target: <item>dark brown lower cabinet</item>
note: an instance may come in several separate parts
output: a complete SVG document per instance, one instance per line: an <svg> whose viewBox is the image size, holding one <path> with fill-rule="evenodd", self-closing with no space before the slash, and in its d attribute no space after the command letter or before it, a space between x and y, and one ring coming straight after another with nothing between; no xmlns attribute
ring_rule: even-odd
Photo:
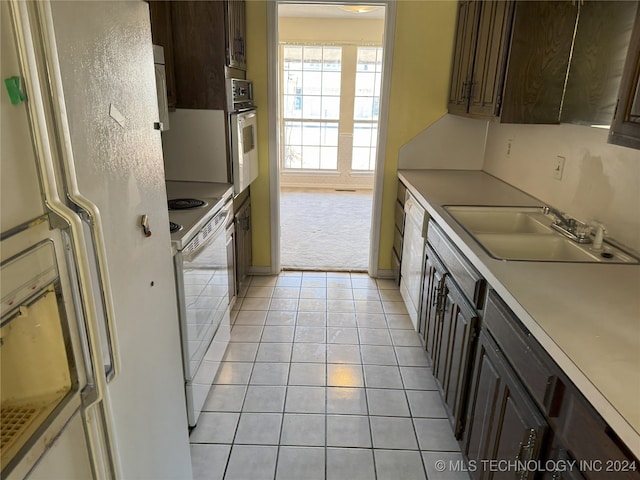
<svg viewBox="0 0 640 480"><path fill-rule="evenodd" d="M242 294L246 292L250 278L249 271L252 264L251 210L251 201L249 197L235 213L235 240L236 262L236 281L238 292Z"/></svg>
<svg viewBox="0 0 640 480"><path fill-rule="evenodd" d="M464 409L471 362L473 342L477 334L478 315L469 305L458 288L450 277L445 276L444 287L441 305L439 349L434 367L434 373L441 387L443 398L457 438L461 435L464 424Z"/></svg>
<svg viewBox="0 0 640 480"><path fill-rule="evenodd" d="M490 335L483 329L480 333L470 395L463 446L474 479L533 479L537 471L520 467L530 465L540 458L547 428L547 423L535 406Z"/></svg>
<svg viewBox="0 0 640 480"><path fill-rule="evenodd" d="M438 334L439 330L439 320L442 299L441 292L444 288L444 280L445 270L438 260L432 249L427 244L425 259L422 303L420 311L420 316L418 326L418 331L421 335L424 341L425 348L433 363L435 361L439 338Z"/></svg>
<svg viewBox="0 0 640 480"><path fill-rule="evenodd" d="M585 480L585 477L581 474L578 462L573 458L569 452L558 438L554 438L549 441L550 445L549 450L546 456L545 466L541 476L542 480Z"/></svg>
<svg viewBox="0 0 640 480"><path fill-rule="evenodd" d="M549 419L557 438L556 443L561 444L566 451L571 452L571 457L577 461L575 469L582 474L578 477L587 480L640 480L640 463L612 430L575 387L571 385L566 392L557 415ZM560 478L574 478L564 476Z"/></svg>

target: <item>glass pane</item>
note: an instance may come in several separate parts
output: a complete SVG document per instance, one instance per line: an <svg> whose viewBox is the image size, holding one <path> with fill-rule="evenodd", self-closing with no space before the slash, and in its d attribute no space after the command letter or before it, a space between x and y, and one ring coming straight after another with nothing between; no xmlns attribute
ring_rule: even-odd
<svg viewBox="0 0 640 480"><path fill-rule="evenodd" d="M283 55L284 69L301 69L302 65L302 47L296 46L284 46L283 51Z"/></svg>
<svg viewBox="0 0 640 480"><path fill-rule="evenodd" d="M380 97L381 85L381 73L376 73L375 76L374 96Z"/></svg>
<svg viewBox="0 0 640 480"><path fill-rule="evenodd" d="M340 97L331 97L324 96L322 99L322 119L339 119L340 113Z"/></svg>
<svg viewBox="0 0 640 480"><path fill-rule="evenodd" d="M308 146L304 145L302 152L302 168L313 169L319 169L320 151L320 147L312 146Z"/></svg>
<svg viewBox="0 0 640 480"><path fill-rule="evenodd" d="M302 138L302 144L306 146L311 145L315 146L320 145L320 123L305 123L303 127Z"/></svg>
<svg viewBox="0 0 640 480"><path fill-rule="evenodd" d="M379 48L372 48L362 47L358 48L357 61L357 71L368 72L375 72L381 59L378 58L378 54L382 50Z"/></svg>
<svg viewBox="0 0 640 480"><path fill-rule="evenodd" d="M373 109L373 98L369 97L356 97L354 100L354 119L359 120L375 120L378 116L374 117L372 113Z"/></svg>
<svg viewBox="0 0 640 480"><path fill-rule="evenodd" d="M338 146L338 124L323 123L321 131L321 139L320 144L324 146Z"/></svg>
<svg viewBox="0 0 640 480"><path fill-rule="evenodd" d="M284 131L284 141L285 145L302 145L302 124L299 122L285 122Z"/></svg>
<svg viewBox="0 0 640 480"><path fill-rule="evenodd" d="M303 96L303 118L310 119L317 119L321 118L321 97Z"/></svg>
<svg viewBox="0 0 640 480"><path fill-rule="evenodd" d="M323 70L341 71L341 55L342 51L341 47L324 47L323 58Z"/></svg>
<svg viewBox="0 0 640 480"><path fill-rule="evenodd" d="M317 71L321 70L322 64L322 55L323 47L312 47L304 46L303 57L304 63L303 68L305 71L309 70L313 70Z"/></svg>
<svg viewBox="0 0 640 480"><path fill-rule="evenodd" d="M371 127L368 125L354 125L353 138L353 146L367 146L367 147L371 145Z"/></svg>
<svg viewBox="0 0 640 480"><path fill-rule="evenodd" d="M284 94L302 94L302 72L298 71L285 71L284 76Z"/></svg>
<svg viewBox="0 0 640 480"><path fill-rule="evenodd" d="M360 72L356 74L356 87L355 94L358 96L373 96L375 91L375 73L368 73Z"/></svg>
<svg viewBox="0 0 640 480"><path fill-rule="evenodd" d="M302 118L302 97L298 95L284 95L283 102L283 109L285 118Z"/></svg>
<svg viewBox="0 0 640 480"><path fill-rule="evenodd" d="M284 168L301 168L302 148L299 146L286 145L284 149Z"/></svg>
<svg viewBox="0 0 640 480"><path fill-rule="evenodd" d="M352 166L352 170L369 170L369 153L370 149L367 147L353 147Z"/></svg>
<svg viewBox="0 0 640 480"><path fill-rule="evenodd" d="M341 78L341 72L322 72L322 94L327 95L340 96Z"/></svg>
<svg viewBox="0 0 640 480"><path fill-rule="evenodd" d="M371 141L370 146L375 147L377 146L378 128L378 124L376 123L371 126Z"/></svg>
<svg viewBox="0 0 640 480"><path fill-rule="evenodd" d="M337 147L322 147L321 150L320 168L326 170L337 170Z"/></svg>
<svg viewBox="0 0 640 480"><path fill-rule="evenodd" d="M322 92L322 74L319 72L312 72L305 71L303 74L303 95L320 95Z"/></svg>

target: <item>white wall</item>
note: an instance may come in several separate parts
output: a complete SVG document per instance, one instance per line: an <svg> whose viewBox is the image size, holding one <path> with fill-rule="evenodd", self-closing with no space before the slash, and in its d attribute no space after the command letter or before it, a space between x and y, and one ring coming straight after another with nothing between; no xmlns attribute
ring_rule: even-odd
<svg viewBox="0 0 640 480"><path fill-rule="evenodd" d="M598 220L604 223L610 236L636 251L640 251L640 151L607 144L608 130L604 129L573 125L516 125L491 122L488 131L483 170L526 192L582 221ZM557 180L552 177L557 154L566 158L562 180ZM507 155L509 142L512 147Z"/></svg>
<svg viewBox="0 0 640 480"><path fill-rule="evenodd" d="M450 169L481 170L483 166L485 146L487 134L488 122L471 119L465 117L446 114L439 119L400 148L398 155L398 169Z"/></svg>

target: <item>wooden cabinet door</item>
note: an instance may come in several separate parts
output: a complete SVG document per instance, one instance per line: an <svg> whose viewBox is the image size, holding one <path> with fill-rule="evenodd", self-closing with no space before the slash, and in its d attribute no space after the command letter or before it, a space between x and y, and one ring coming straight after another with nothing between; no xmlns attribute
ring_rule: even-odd
<svg viewBox="0 0 640 480"><path fill-rule="evenodd" d="M637 10L634 27L630 42L619 92L617 105L612 124L609 137L609 143L640 149L640 85L639 81L640 71L640 9Z"/></svg>
<svg viewBox="0 0 640 480"><path fill-rule="evenodd" d="M469 98L469 93L473 76L473 66L476 44L480 7L481 3L477 0L459 1L456 36L448 107L449 113L458 114L466 114L468 110Z"/></svg>
<svg viewBox="0 0 640 480"><path fill-rule="evenodd" d="M577 4L568 0L551 0L547 1L524 1L516 3L511 43L502 105L501 122L506 123L555 124L559 123L562 102L569 64L578 10Z"/></svg>
<svg viewBox="0 0 640 480"><path fill-rule="evenodd" d="M561 122L585 125L597 125L610 126L613 118L629 44L638 8L638 1L588 1L579 3L579 16L568 78L562 107Z"/></svg>
<svg viewBox="0 0 640 480"><path fill-rule="evenodd" d="M226 110L225 75L225 52L224 3L216 1L171 1L171 5L176 89L176 108Z"/></svg>
<svg viewBox="0 0 640 480"><path fill-rule="evenodd" d="M245 0L227 0L225 3L226 7L225 11L226 19L226 64L230 67L242 69L246 69L246 9Z"/></svg>
<svg viewBox="0 0 640 480"><path fill-rule="evenodd" d="M461 435L463 423L463 409L468 388L469 373L473 344L477 330L478 317L475 311L470 307L460 291L451 278L447 276L445 280L445 285L441 319L441 335L437 362L433 372L440 384L446 408L452 423L456 437Z"/></svg>
<svg viewBox="0 0 640 480"><path fill-rule="evenodd" d="M472 82L469 101L469 114L476 116L483 116L490 117L499 115L506 61L510 39L514 2L502 0L487 0L482 3L476 45Z"/></svg>
<svg viewBox="0 0 640 480"><path fill-rule="evenodd" d="M533 479L536 472L516 472L512 469L505 472L494 471L483 467L483 461L519 461L539 460L541 448L547 428L547 424L532 402L503 357L497 345L483 328L480 334L469 402L464 440L464 451L469 461L473 461L477 467L472 474L473 479L510 479L516 478Z"/></svg>
<svg viewBox="0 0 640 480"><path fill-rule="evenodd" d="M546 469L541 476L541 480L586 480L580 472L577 461L572 457L566 448L556 436L549 443L548 453L544 459L552 461L547 464L550 468Z"/></svg>
<svg viewBox="0 0 640 480"><path fill-rule="evenodd" d="M152 32L152 40L155 45L161 45L164 49L165 67L167 98L168 108L175 111L176 105L176 97L174 63L173 39L172 28L171 9L169 1L158 1L154 0L149 2L151 26Z"/></svg>
<svg viewBox="0 0 640 480"><path fill-rule="evenodd" d="M440 323L440 311L442 307L443 297L442 293L444 289L444 269L437 260L435 254L428 245L427 247L425 257L423 292L419 323L419 332L422 336L428 354L432 362L436 362L439 343Z"/></svg>
<svg viewBox="0 0 640 480"><path fill-rule="evenodd" d="M249 272L252 262L251 216L251 205L250 198L242 204L236 213L235 218L236 254L236 267L238 291L241 295L245 292L248 285L249 276Z"/></svg>

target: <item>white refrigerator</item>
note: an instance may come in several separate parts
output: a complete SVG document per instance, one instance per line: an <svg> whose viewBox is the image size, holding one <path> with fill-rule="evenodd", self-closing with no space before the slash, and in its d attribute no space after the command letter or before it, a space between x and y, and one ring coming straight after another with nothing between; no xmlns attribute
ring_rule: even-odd
<svg viewBox="0 0 640 480"><path fill-rule="evenodd" d="M36 391L46 383L37 377L39 355L20 357L21 342L40 340L36 333L55 316L54 336L64 339L59 354L49 354L67 368L54 375L65 387L42 423L33 425L25 440L19 431L13 452L2 449L2 478L56 478L187 479L192 477L184 393L181 352L160 131L148 6L144 1L36 2L0 2L2 26L2 155L1 159L2 299L2 371L3 444L5 410L23 398L43 397ZM25 291L27 283L43 295Z"/></svg>

